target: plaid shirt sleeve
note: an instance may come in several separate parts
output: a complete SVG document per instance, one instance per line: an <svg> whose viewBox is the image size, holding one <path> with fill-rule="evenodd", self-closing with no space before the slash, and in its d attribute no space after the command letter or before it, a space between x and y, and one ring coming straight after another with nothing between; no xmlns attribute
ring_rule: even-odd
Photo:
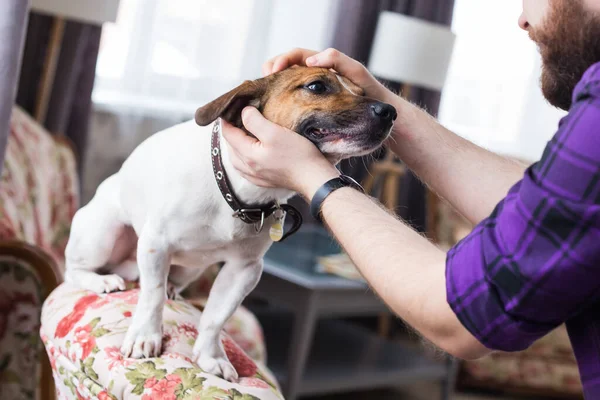
<svg viewBox="0 0 600 400"><path fill-rule="evenodd" d="M491 216L478 224L470 234L449 251L446 264L447 300L461 322L481 343L490 349L504 351L517 351L525 349L538 339L600 298L600 64L596 64L588 70L574 92L573 105L568 115L561 120L558 131L548 144L540 161L529 168L523 177L497 206Z"/></svg>

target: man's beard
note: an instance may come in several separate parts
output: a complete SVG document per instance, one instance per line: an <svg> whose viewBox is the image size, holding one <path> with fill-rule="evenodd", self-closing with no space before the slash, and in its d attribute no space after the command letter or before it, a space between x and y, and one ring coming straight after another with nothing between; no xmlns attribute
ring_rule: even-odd
<svg viewBox="0 0 600 400"><path fill-rule="evenodd" d="M554 106L567 111L571 106L573 91L587 69L594 64L600 61L600 16L586 10L582 0L551 0L551 9L547 17L539 27L530 29L529 34L531 38L539 47L542 59L542 69L541 84L544 97Z"/></svg>

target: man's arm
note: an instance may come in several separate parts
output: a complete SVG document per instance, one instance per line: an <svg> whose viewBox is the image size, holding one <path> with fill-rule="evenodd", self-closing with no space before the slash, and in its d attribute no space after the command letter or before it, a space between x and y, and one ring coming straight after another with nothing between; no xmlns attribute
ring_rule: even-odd
<svg viewBox="0 0 600 400"><path fill-rule="evenodd" d="M424 111L397 96L377 81L361 63L334 49L328 49L320 53L304 49L294 49L265 63L262 73L271 74L295 64L335 69L364 89L367 96L395 105L399 115L394 127L393 136L390 142L391 148L415 173L439 195L447 200L461 213L473 223L477 223L487 216L513 185L522 178L525 167L518 163L492 153L462 138L441 126L437 121Z"/></svg>
<svg viewBox="0 0 600 400"><path fill-rule="evenodd" d="M350 188L344 188L334 192L324 201L322 209L323 219L373 289L392 310L398 316L427 339L446 352L463 359L475 359L488 354L489 350L482 345L465 329L449 306L446 299L445 260L445 253L409 227L394 217L368 197Z"/></svg>
<svg viewBox="0 0 600 400"><path fill-rule="evenodd" d="M488 216L500 200L505 197L510 188L523 177L526 167L520 163L498 155L480 147L448 130L423 110L399 98L390 96L387 101L399 109L399 117L395 124L392 138L389 142L390 147L409 168L436 193L446 200L472 223L476 224Z"/></svg>
<svg viewBox="0 0 600 400"><path fill-rule="evenodd" d="M600 261L600 251L596 245L600 239L598 227L600 219L600 150L597 132L600 125L600 62L587 72L575 90L573 106L546 148L540 161L530 168L493 210L468 236L445 255L428 242L381 210L377 212L365 197L350 189L332 193L323 203L322 212L327 224L369 282L395 312L439 346L465 359L485 354L487 350L517 351L526 349L534 342L598 301L600 281L596 268ZM309 199L317 188L308 180L301 192Z"/></svg>
<svg viewBox="0 0 600 400"><path fill-rule="evenodd" d="M487 353L489 349L508 351L523 350L536 340L599 300L600 280L596 268L600 261L599 239L600 203L600 146L597 128L600 124L600 63L589 70L575 90L573 106L539 162L527 170L522 179L512 186L507 196L498 202L492 213L446 255L418 234L394 218L367 197L350 188L338 189L321 204L325 222L373 288L398 315L441 348L462 358L473 358ZM311 200L318 187L339 173L308 140L267 120L255 108L249 107L242 114L243 124L255 137L224 122L223 134L232 151L230 160L243 177L260 186L292 189ZM474 192L464 196L482 194Z"/></svg>
<svg viewBox="0 0 600 400"><path fill-rule="evenodd" d="M542 157L509 192L488 217L447 255L410 228L394 218L368 197L350 188L338 189L322 203L322 213L326 224L374 290L396 314L437 346L460 358L480 358L491 350L514 351L522 350L588 306L598 301L599 278L594 269L600 261L600 252L594 244L600 240L596 224L600 219L600 182L597 178L600 165L596 132L600 122L600 83L586 85L576 104ZM255 108L243 112L244 124L257 138L250 137L241 130L224 123L223 134L233 150L233 165L244 177L261 186L285 187L301 193L308 201L323 183L338 175L337 171L309 141L264 119ZM596 71L600 78L600 63Z"/></svg>

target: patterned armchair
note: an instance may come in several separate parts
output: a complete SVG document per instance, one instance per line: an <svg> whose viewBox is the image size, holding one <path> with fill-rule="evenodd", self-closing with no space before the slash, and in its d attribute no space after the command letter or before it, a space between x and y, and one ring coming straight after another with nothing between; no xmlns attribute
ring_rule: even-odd
<svg viewBox="0 0 600 400"><path fill-rule="evenodd" d="M227 323L222 338L225 350L242 379L233 384L204 373L190 359L198 319L218 267L208 271L190 291L193 301L178 299L167 303L164 321L163 356L145 360L124 359L118 351L136 304L138 291L133 282L127 292L98 295L62 283L64 264L63 252L67 242L71 220L79 205L78 184L74 154L66 141L50 135L19 107L13 107L0 192L0 399L52 399L55 392L59 399L281 399L277 383L265 366L266 356L261 328L254 316L242 306Z"/></svg>
<svg viewBox="0 0 600 400"><path fill-rule="evenodd" d="M0 188L0 399L33 399L39 396L46 399L51 390L51 373L39 335L40 317L43 301L57 285L61 278L60 268L61 256L68 235L68 222L72 216L77 203L74 159L69 147L65 142L54 139L43 131L19 108L14 107L10 121L10 131L3 165Z"/></svg>

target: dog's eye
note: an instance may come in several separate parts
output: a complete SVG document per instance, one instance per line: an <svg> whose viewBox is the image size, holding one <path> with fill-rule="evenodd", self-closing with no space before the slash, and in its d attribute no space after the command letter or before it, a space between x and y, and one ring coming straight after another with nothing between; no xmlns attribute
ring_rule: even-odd
<svg viewBox="0 0 600 400"><path fill-rule="evenodd" d="M305 88L316 94L321 94L327 91L327 88L325 84L321 81L316 81L310 83L305 86Z"/></svg>

